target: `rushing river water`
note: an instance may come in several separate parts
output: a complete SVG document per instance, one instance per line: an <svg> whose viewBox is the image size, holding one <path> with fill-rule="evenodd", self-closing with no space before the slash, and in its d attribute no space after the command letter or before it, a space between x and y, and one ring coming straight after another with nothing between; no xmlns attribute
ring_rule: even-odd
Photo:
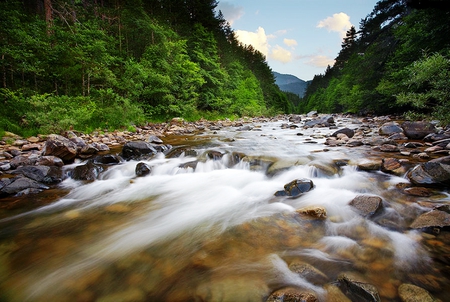
<svg viewBox="0 0 450 302"><path fill-rule="evenodd" d="M145 162L153 168L151 174L144 177L135 177L136 160L108 167L97 181L88 183L67 179L57 188L44 193L51 200L43 203L40 196L27 196L28 210L0 211L0 301L263 301L276 289L291 286L314 293L321 301L343 301L333 282L343 273L360 278L376 287L383 301L400 301L396 290L403 283L414 283L430 290L435 289L438 297L445 301L445 287L449 285L434 257L430 244L446 250L447 246L430 235L408 229L408 225L420 210L417 200L400 193L395 184L408 182L405 178L374 172L358 171L355 164L371 156L367 148L328 148L323 144L326 136L334 131L327 128L295 129L281 129L281 121L257 125L251 132L232 128L183 137L169 137L164 140L180 151L181 157L167 157L161 154ZM361 194L380 196L386 206L382 217L367 220L348 204L352 199ZM275 197L274 193L293 179L310 178L316 187L298 198ZM327 219L317 219L299 214L296 210L312 206L325 208ZM295 267L309 268L309 277L295 272ZM224 155L215 158L211 151L217 151ZM446 202L446 195L441 195L439 202Z"/></svg>

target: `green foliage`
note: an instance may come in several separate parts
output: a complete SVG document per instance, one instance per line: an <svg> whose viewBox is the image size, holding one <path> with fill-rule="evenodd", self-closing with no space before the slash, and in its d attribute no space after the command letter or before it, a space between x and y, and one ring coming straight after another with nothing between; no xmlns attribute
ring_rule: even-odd
<svg viewBox="0 0 450 302"><path fill-rule="evenodd" d="M81 131L87 131L99 128L118 128L140 123L147 119L162 121L177 116L193 119L204 117L272 114L280 112L292 112L292 104L275 84L273 75L263 55L251 47L241 45L237 40L233 31L221 16L215 14L216 1L153 0L90 2L86 5L79 1L52 1L53 9L52 20L46 19L45 12L29 1L10 0L0 2L0 60L1 86L0 131L6 130L18 133L59 132L71 127Z"/></svg>
<svg viewBox="0 0 450 302"><path fill-rule="evenodd" d="M439 119L446 124L450 123L450 59L438 53L414 62L406 68L406 76L402 86L402 90L397 96L397 102L402 105L410 105L421 113L426 112Z"/></svg>

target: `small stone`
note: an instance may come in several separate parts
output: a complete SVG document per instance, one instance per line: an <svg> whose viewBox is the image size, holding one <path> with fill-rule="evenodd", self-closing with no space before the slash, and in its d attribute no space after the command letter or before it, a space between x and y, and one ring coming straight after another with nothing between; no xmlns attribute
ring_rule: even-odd
<svg viewBox="0 0 450 302"><path fill-rule="evenodd" d="M403 284L399 286L398 291L399 296L402 301L403 302L436 302L437 300L426 290L420 287L410 284Z"/></svg>

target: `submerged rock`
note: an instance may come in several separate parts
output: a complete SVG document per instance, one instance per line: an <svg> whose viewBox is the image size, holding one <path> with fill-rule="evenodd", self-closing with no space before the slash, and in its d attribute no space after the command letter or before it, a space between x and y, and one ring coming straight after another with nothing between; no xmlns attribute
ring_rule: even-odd
<svg viewBox="0 0 450 302"><path fill-rule="evenodd" d="M267 302L318 302L319 300L318 299L313 293L309 292L293 287L286 287L288 288L283 288L276 291L272 293L266 301Z"/></svg>
<svg viewBox="0 0 450 302"><path fill-rule="evenodd" d="M409 284L403 284L399 286L398 291L399 296L402 302L436 302L437 300L426 290L422 288L415 285Z"/></svg>
<svg viewBox="0 0 450 302"><path fill-rule="evenodd" d="M339 286L344 293L354 301L380 302L381 300L377 289L374 285L367 283L358 281L345 274L338 278Z"/></svg>

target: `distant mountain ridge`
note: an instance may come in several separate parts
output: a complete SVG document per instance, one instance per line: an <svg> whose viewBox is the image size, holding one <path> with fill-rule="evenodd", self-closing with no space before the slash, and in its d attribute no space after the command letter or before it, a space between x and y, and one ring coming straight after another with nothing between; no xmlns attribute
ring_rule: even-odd
<svg viewBox="0 0 450 302"><path fill-rule="evenodd" d="M308 84L308 82L300 79L297 77L293 75L287 74L281 74L277 72L273 72L275 79L275 84L279 86L280 90L293 93L298 95L299 97L303 97L305 93L306 88Z"/></svg>

